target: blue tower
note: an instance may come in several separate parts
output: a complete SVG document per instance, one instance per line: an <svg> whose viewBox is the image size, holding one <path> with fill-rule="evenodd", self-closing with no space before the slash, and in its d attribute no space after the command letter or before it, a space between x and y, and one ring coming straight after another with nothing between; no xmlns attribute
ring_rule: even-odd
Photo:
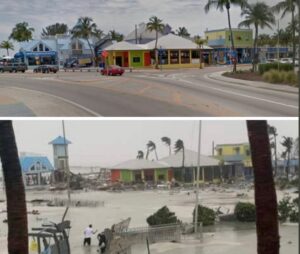
<svg viewBox="0 0 300 254"><path fill-rule="evenodd" d="M68 152L68 145L72 143L66 139L63 138L65 137L59 136L53 140L50 142L49 142L53 147L53 148L54 168L57 169L62 170L66 170L67 163L68 157L67 158ZM67 155L66 153L67 150Z"/></svg>

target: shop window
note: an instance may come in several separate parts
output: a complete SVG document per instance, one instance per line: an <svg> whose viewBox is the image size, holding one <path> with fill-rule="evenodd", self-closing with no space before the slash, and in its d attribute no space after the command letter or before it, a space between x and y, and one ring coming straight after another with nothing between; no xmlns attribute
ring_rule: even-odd
<svg viewBox="0 0 300 254"><path fill-rule="evenodd" d="M195 59L199 59L200 52L198 51L200 50L193 50L192 53L192 58Z"/></svg>
<svg viewBox="0 0 300 254"><path fill-rule="evenodd" d="M36 46L33 50L33 51L37 51L38 50Z"/></svg>
<svg viewBox="0 0 300 254"><path fill-rule="evenodd" d="M46 46L45 51L49 51L49 48L47 47Z"/></svg>
<svg viewBox="0 0 300 254"><path fill-rule="evenodd" d="M38 162L36 164L36 170L41 170L41 164L42 163Z"/></svg>
<svg viewBox="0 0 300 254"><path fill-rule="evenodd" d="M133 57L133 63L140 63L141 61L140 57Z"/></svg>
<svg viewBox="0 0 300 254"><path fill-rule="evenodd" d="M190 51L188 50L183 50L185 51L181 51L181 63L184 64L189 64L190 62Z"/></svg>
<svg viewBox="0 0 300 254"><path fill-rule="evenodd" d="M35 170L35 165L34 165L30 167L30 170L33 171Z"/></svg>
<svg viewBox="0 0 300 254"><path fill-rule="evenodd" d="M161 181L165 181L165 175L160 174L162 175L158 175L158 180Z"/></svg>
<svg viewBox="0 0 300 254"><path fill-rule="evenodd" d="M160 54L159 56L159 60L160 64L164 65L167 64L168 64L168 52L167 50L163 50Z"/></svg>
<svg viewBox="0 0 300 254"><path fill-rule="evenodd" d="M170 63L173 64L179 64L179 51L170 51Z"/></svg>
<svg viewBox="0 0 300 254"><path fill-rule="evenodd" d="M39 51L43 51L43 44L39 44Z"/></svg>

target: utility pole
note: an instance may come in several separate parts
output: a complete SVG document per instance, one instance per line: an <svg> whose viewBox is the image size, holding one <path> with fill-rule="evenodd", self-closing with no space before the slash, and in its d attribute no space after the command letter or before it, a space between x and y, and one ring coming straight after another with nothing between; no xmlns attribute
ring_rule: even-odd
<svg viewBox="0 0 300 254"><path fill-rule="evenodd" d="M197 165L196 182L196 197L195 212L194 231L197 238L198 235L198 215L199 197L199 181L200 165L201 147L201 136L202 122L200 119L199 124L199 128L198 145L198 154Z"/></svg>
<svg viewBox="0 0 300 254"><path fill-rule="evenodd" d="M137 36L138 38L137 29L137 25L135 25L135 34L136 44L138 44L138 39Z"/></svg>
<svg viewBox="0 0 300 254"><path fill-rule="evenodd" d="M67 191L68 199L68 203L67 207L69 207L71 202L70 187L70 177L69 160L67 148L66 136L65 131L65 127L64 120L62 120L63 135L64 141L65 158L67 175Z"/></svg>

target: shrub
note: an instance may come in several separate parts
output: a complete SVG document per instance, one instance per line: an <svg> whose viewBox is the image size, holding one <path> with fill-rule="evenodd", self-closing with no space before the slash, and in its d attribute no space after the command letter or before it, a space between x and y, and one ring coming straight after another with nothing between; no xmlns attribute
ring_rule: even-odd
<svg viewBox="0 0 300 254"><path fill-rule="evenodd" d="M167 206L165 206L161 208L156 212L152 215L147 218L147 221L148 225L152 226L156 225L171 224L178 223L180 222L175 215L175 213L170 211Z"/></svg>
<svg viewBox="0 0 300 254"><path fill-rule="evenodd" d="M213 225L215 221L216 216L214 210L213 210L209 208L204 206L198 205L198 223L202 222L203 227L204 226ZM195 210L194 208L193 215L193 221L195 221Z"/></svg>
<svg viewBox="0 0 300 254"><path fill-rule="evenodd" d="M268 63L264 64L259 64L258 70L261 75L271 70L277 70L278 72L278 63ZM293 71L294 69L293 65L291 64L287 64L279 63L279 71Z"/></svg>
<svg viewBox="0 0 300 254"><path fill-rule="evenodd" d="M245 222L252 222L256 220L256 209L254 204L246 202L238 202L236 206L235 207L234 213L238 221Z"/></svg>
<svg viewBox="0 0 300 254"><path fill-rule="evenodd" d="M287 197L284 197L280 202L279 200L278 209L278 217L280 221L285 222L290 216L291 211L292 213L293 206L290 202L290 198L291 199L288 195Z"/></svg>
<svg viewBox="0 0 300 254"><path fill-rule="evenodd" d="M269 71L264 73L263 75L263 79L268 82L271 83L281 83L286 84L297 85L297 82L298 78L295 72L293 71L285 72L287 71L281 71L279 72L275 70L271 70Z"/></svg>

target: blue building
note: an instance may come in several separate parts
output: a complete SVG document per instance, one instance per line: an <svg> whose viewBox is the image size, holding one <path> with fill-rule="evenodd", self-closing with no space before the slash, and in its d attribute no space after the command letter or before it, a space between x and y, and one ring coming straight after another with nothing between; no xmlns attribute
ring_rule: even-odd
<svg viewBox="0 0 300 254"><path fill-rule="evenodd" d="M50 180L51 174L54 170L54 168L47 157L43 156L29 156L25 155L27 156L21 156L20 158L20 162L25 186L35 186L46 185L50 183Z"/></svg>
<svg viewBox="0 0 300 254"><path fill-rule="evenodd" d="M68 152L68 145L72 143L71 142L63 137L61 136L59 136L50 142L48 143L51 144L53 146L53 150L54 166L56 170L65 170L68 162L68 156L67 158ZM67 155L66 153L67 151Z"/></svg>

